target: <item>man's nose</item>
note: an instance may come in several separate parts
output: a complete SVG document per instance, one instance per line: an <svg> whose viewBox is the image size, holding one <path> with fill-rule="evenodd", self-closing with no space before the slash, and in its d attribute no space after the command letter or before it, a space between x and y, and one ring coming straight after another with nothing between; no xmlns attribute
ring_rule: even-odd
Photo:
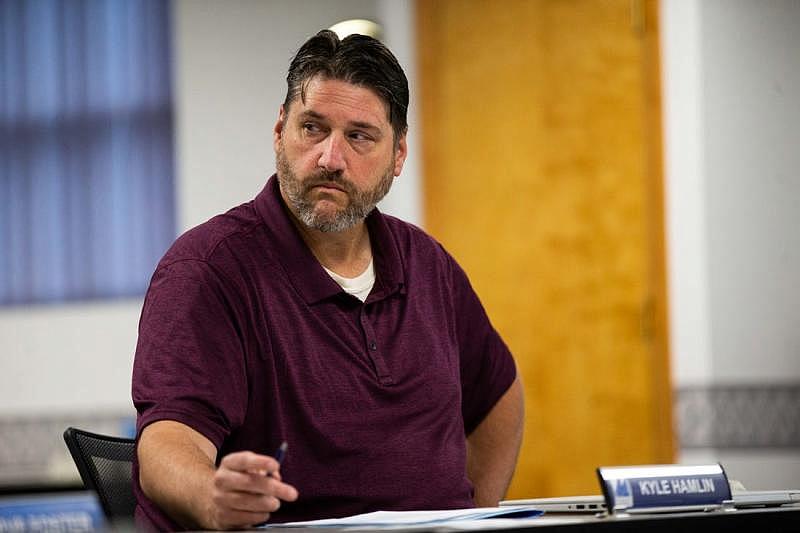
<svg viewBox="0 0 800 533"><path fill-rule="evenodd" d="M318 166L329 171L340 171L345 170L346 164L344 156L344 152L345 148L344 144L345 140L334 132L325 139L318 162Z"/></svg>

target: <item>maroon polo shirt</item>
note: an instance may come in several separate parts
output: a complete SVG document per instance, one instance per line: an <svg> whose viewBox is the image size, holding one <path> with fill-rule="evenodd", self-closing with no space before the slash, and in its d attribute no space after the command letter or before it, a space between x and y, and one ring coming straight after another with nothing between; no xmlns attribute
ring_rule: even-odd
<svg viewBox="0 0 800 533"><path fill-rule="evenodd" d="M341 516L376 510L442 509L472 507L472 486L466 475L465 436L472 432L515 379L516 371L509 351L489 321L464 272L438 243L414 226L374 210L367 218L377 280L365 303L348 294L325 272L295 229L280 196L274 175L257 198L182 234L160 262L152 278L143 306L133 373L133 400L138 411L137 432L154 421L168 419L185 423L206 436L219 450L218 459L233 451L246 450L272 455L284 439L290 447L281 469L283 479L299 489L299 501L283 505L272 517L273 522ZM179 527L142 494L134 464L137 521L161 529Z"/></svg>

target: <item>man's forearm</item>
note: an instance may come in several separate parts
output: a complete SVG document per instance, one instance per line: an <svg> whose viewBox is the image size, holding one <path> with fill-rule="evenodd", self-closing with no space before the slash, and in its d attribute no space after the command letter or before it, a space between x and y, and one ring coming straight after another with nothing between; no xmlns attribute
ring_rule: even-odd
<svg viewBox="0 0 800 533"><path fill-rule="evenodd" d="M237 451L224 456L216 468L216 447L200 433L178 422L162 421L147 426L140 437L138 451L141 487L147 496L179 524L191 529L244 529L266 521L280 506L282 501L295 501L298 497L297 489L283 482L280 475L280 463L275 458L249 451Z"/></svg>
<svg viewBox="0 0 800 533"><path fill-rule="evenodd" d="M209 503L206 497L214 475L216 450L212 443L200 434L185 425L171 421L160 421L147 426L140 437L138 452L140 472L140 484L147 497L183 526L190 528L214 528L214 524L209 523Z"/></svg>
<svg viewBox="0 0 800 533"><path fill-rule="evenodd" d="M475 502L477 506L495 506L504 497L514 472L522 439L524 418L524 400L521 382L518 376L510 387L476 429L467 437L467 473L475 488Z"/></svg>

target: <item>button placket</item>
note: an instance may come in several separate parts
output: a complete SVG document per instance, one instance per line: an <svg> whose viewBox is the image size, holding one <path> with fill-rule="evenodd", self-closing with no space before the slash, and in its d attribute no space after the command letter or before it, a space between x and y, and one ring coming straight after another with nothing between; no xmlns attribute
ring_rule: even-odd
<svg viewBox="0 0 800 533"><path fill-rule="evenodd" d="M360 314L360 321L364 338L366 342L366 352L373 364L379 381L383 385L389 385L394 383L385 360L379 347L374 329L368 318L366 310L366 306L362 306Z"/></svg>

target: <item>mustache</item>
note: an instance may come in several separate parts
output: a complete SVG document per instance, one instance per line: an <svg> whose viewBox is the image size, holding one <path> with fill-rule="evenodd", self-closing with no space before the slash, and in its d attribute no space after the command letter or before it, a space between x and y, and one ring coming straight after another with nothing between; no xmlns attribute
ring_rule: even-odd
<svg viewBox="0 0 800 533"><path fill-rule="evenodd" d="M354 185L350 181L343 177L341 171L330 171L322 169L309 176L303 183L304 192L308 192L315 187L333 184L350 194L356 192Z"/></svg>

